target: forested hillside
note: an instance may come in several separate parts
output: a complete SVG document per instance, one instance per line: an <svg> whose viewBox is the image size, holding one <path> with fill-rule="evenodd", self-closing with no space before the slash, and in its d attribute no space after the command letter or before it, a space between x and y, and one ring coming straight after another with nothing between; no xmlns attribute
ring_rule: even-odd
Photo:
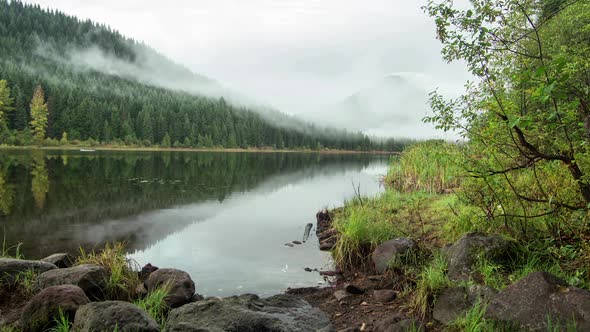
<svg viewBox="0 0 590 332"><path fill-rule="evenodd" d="M215 87L216 83L173 63L145 45L127 38L105 26L16 1L0 0L0 80L6 80L5 88L0 84L0 112L0 143L12 145L55 144L59 141L88 140L95 142L140 145L219 147L329 148L366 150L381 149L393 150L401 148L395 141L375 143L362 134L319 128L280 114L271 114L282 123L269 121L268 116L243 107L234 106L222 98L210 98L195 93L194 86ZM42 90L40 108L41 118L46 113L45 139L35 140L31 128L31 103L33 92L40 86ZM192 88L180 90L167 88L170 84L151 84L154 77L166 82L190 83ZM96 58L95 63L82 56L91 54Z"/></svg>

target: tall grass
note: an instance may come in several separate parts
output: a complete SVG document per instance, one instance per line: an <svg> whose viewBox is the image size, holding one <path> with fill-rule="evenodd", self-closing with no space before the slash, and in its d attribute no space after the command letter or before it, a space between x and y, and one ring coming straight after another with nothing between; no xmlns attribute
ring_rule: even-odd
<svg viewBox="0 0 590 332"><path fill-rule="evenodd" d="M139 307L143 309L162 326L164 326L166 319L166 315L169 308L165 301L166 296L168 295L171 289L169 284L165 283L149 293L146 297L135 301L134 303Z"/></svg>
<svg viewBox="0 0 590 332"><path fill-rule="evenodd" d="M458 146L440 141L429 141L414 146L404 151L399 159L395 160L392 164L386 179L387 183L397 190L404 192L419 191L419 190L431 193L441 193L459 186L462 172L458 162L461 157Z"/></svg>
<svg viewBox="0 0 590 332"><path fill-rule="evenodd" d="M447 276L447 271L448 263L441 252L435 252L433 258L430 263L424 266L417 279L415 292L410 303L410 310L420 317L425 317L437 293L451 284Z"/></svg>
<svg viewBox="0 0 590 332"><path fill-rule="evenodd" d="M448 329L453 331L470 332L485 332L504 331L508 332L509 329L500 328L494 325L494 323L485 319L484 316L487 306L481 303L482 302L478 302L461 317L457 319L449 324Z"/></svg>
<svg viewBox="0 0 590 332"><path fill-rule="evenodd" d="M338 266L343 269L349 269L361 267L368 267L369 260L369 256L374 248L381 243L396 237L406 234L402 229L405 225L395 223L390 211L399 208L398 195L390 193L385 193L379 196L362 200L357 199L346 202L344 209L334 216L334 226L340 235L339 239L333 252L335 260Z"/></svg>
<svg viewBox="0 0 590 332"><path fill-rule="evenodd" d="M80 255L76 261L76 265L87 264L93 264L101 266L105 268L109 276L107 282L106 297L112 300L129 300L133 297L140 282L137 271L139 266L132 260L127 258L124 244L120 243L106 244L104 249L97 252L86 253L84 249L80 248Z"/></svg>
<svg viewBox="0 0 590 332"><path fill-rule="evenodd" d="M60 308L58 316L54 318L54 322L55 326L50 329L49 332L69 332L72 324L69 317Z"/></svg>
<svg viewBox="0 0 590 332"><path fill-rule="evenodd" d="M24 256L21 251L20 248L23 244L19 242L18 244L12 246L8 246L6 240L6 234L4 233L3 237L2 246L0 252L0 257L5 258L25 259L24 258Z"/></svg>

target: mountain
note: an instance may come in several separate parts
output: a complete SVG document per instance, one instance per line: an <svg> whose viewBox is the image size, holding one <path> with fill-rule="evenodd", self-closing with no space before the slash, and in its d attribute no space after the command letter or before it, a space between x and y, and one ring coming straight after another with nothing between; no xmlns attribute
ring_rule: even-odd
<svg viewBox="0 0 590 332"><path fill-rule="evenodd" d="M125 37L109 27L87 20L83 21L54 10L45 10L36 5L29 5L16 1L0 0L0 80L7 80L14 102L14 109L7 112L6 118L0 118L0 144L31 144L31 136L29 128L30 114L29 104L35 87L39 85L45 90L49 111L47 139L59 140L66 132L70 140L89 140L132 144L151 145L246 147L309 148L324 147L342 149L382 149L385 145L371 141L366 135L338 130L320 128L272 110L257 111L251 107L237 106L231 103L233 94L212 79L194 73L168 59L147 45Z"/></svg>
<svg viewBox="0 0 590 332"><path fill-rule="evenodd" d="M339 102L322 107L320 111L310 112L303 115L306 120L317 122L323 122L328 121L333 126L366 133L391 136L394 134L399 137L413 137L416 133L416 128L424 127L421 120L429 109L428 102L428 94L431 90L431 86L425 86L424 82L416 74L401 73L386 75L369 86L343 99ZM429 128L424 128L424 132L430 132ZM395 128L395 133L387 132Z"/></svg>

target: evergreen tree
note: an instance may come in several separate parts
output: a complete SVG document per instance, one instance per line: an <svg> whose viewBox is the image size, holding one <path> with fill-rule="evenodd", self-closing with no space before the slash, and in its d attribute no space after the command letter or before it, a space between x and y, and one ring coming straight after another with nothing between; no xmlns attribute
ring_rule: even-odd
<svg viewBox="0 0 590 332"><path fill-rule="evenodd" d="M31 121L30 123L33 134L34 139L37 144L42 144L45 138L46 131L47 127L48 117L48 108L45 99L44 92L41 86L37 86L34 93L33 98L30 105L31 113Z"/></svg>

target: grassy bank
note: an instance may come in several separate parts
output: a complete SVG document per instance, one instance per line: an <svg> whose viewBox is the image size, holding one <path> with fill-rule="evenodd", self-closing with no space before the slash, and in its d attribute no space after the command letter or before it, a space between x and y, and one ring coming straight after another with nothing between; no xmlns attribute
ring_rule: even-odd
<svg viewBox="0 0 590 332"><path fill-rule="evenodd" d="M486 207L480 194L483 184L464 169L464 147L438 142L427 142L408 149L398 158L393 159L386 179L387 187L386 192L374 197L356 198L345 203L344 207L333 211L334 227L341 234L332 253L341 270L370 273L371 254L378 244L395 237L407 237L415 240L420 248L418 253L391 263L390 270L396 277L395 288L399 293L407 310L421 319L429 316L438 293L448 287L481 284L500 290L535 271L547 271L563 279L571 285L590 290L590 254L587 229L581 221L572 221L563 228L558 239L549 225L560 221L565 215L542 216L534 222L521 220L515 217L507 218L503 215L490 213L490 209L503 209L497 206ZM447 275L448 263L442 253L445 247L454 243L465 234L472 232L494 233L515 241L517 248L510 261L500 263L483 259L477 263L475 278L462 282L451 281ZM495 326L483 318L484 307L479 305L448 327L452 331L493 331ZM514 202L503 199L504 209Z"/></svg>

